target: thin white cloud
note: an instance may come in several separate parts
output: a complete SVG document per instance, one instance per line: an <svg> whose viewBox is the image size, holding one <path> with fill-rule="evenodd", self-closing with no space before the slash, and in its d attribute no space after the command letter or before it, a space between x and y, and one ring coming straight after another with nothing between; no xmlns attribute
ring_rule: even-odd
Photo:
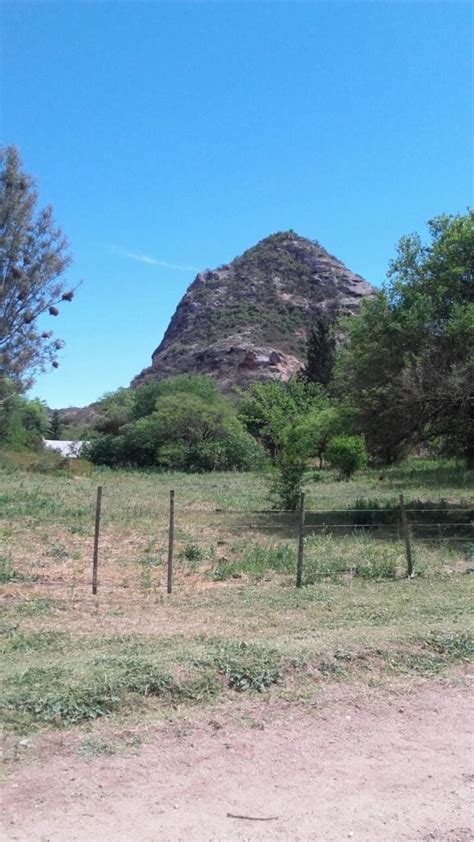
<svg viewBox="0 0 474 842"><path fill-rule="evenodd" d="M150 265L181 271L199 271L198 267L187 265L175 264L160 260L152 256L146 255L141 253L133 252L114 246L111 249L114 254L134 260L134 261Z"/></svg>

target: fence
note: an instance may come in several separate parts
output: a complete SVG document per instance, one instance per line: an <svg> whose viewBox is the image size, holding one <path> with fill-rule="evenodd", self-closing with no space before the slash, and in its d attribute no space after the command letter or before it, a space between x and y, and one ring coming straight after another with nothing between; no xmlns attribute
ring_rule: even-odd
<svg viewBox="0 0 474 842"><path fill-rule="evenodd" d="M447 502L443 505L418 502L407 507L403 494L400 494L397 506L368 508L364 506L323 511L306 511L305 495L301 494L298 510L263 510L215 509L214 514L244 518L253 517L253 521L233 525L231 531L241 530L280 531L296 542L295 587L302 588L304 577L305 538L309 535L328 530L353 533L358 530L377 530L381 537L403 541L406 561L406 577L413 578L414 573L412 541L439 542L457 542L468 543L474 541L473 523L474 509ZM173 565L175 553L176 519L175 491L171 489L169 500L169 516L167 528L168 549L167 556L167 593L171 594L173 590ZM97 595L102 501L102 486L98 487L97 493L92 568L92 594ZM438 515L439 521L433 521L433 515Z"/></svg>

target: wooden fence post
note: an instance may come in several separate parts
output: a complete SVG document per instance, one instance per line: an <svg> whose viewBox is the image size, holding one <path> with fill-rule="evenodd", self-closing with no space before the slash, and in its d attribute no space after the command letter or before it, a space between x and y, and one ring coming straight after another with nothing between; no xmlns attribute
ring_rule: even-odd
<svg viewBox="0 0 474 842"><path fill-rule="evenodd" d="M167 584L167 594L172 594L173 561L174 541L174 498L175 492L171 489L170 494L169 521L169 532L168 555Z"/></svg>
<svg viewBox="0 0 474 842"><path fill-rule="evenodd" d="M92 594L97 595L98 579L98 562L99 542L100 528L101 510L102 486L99 486L97 490L95 525L94 548L93 557L92 580Z"/></svg>
<svg viewBox="0 0 474 842"><path fill-rule="evenodd" d="M403 494L399 495L402 529L406 548L407 570L408 579L413 577L413 562L411 549L409 529L407 516L405 507Z"/></svg>
<svg viewBox="0 0 474 842"><path fill-rule="evenodd" d="M305 514L305 494L302 492L300 499L300 505L299 512L300 516L299 520L298 539L298 550L296 576L296 587L300 589L302 585L304 546L304 536Z"/></svg>

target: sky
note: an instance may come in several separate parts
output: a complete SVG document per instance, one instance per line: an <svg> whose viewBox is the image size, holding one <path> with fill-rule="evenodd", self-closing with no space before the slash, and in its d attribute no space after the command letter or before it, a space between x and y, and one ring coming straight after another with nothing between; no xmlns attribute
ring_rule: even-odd
<svg viewBox="0 0 474 842"><path fill-rule="evenodd" d="M66 343L58 369L38 377L32 393L53 408L88 404L106 392L125 386L147 364L180 300L198 270L226 263L270 233L291 228L319 243L376 286L382 284L400 236L413 231L424 233L426 220L440 213L463 213L472 202L472 8L470 2L401 0L306 2L302 0L158 2L3 0L0 7L1 40L0 139L18 147L26 171L37 180L40 207L51 203L57 221L69 239L74 262L67 275L68 287L82 282L72 303L63 307L53 326Z"/></svg>

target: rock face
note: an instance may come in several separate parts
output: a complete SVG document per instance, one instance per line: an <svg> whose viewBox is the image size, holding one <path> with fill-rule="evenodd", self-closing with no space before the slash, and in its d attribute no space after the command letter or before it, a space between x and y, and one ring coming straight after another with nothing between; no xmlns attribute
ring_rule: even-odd
<svg viewBox="0 0 474 842"><path fill-rule="evenodd" d="M179 304L161 343L152 355L152 365L141 372L131 383L134 387L150 381L190 372L210 375L216 379L225 391L234 386L245 386L255 379L279 378L285 380L297 373L304 363L307 333L315 317L320 314L335 315L356 313L363 298L374 293L374 288L361 277L355 274L318 244L289 231L275 234L263 240L227 265L198 273Z"/></svg>

